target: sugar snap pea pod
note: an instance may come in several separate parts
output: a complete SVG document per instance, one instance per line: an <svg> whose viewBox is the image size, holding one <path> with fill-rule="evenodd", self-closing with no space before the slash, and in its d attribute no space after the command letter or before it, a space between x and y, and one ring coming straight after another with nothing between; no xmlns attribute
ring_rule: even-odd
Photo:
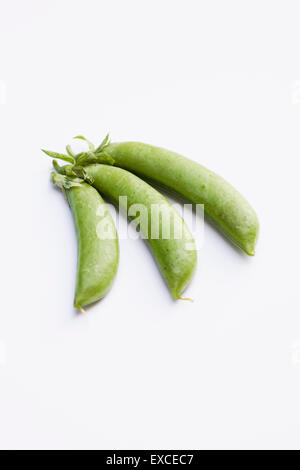
<svg viewBox="0 0 300 470"><path fill-rule="evenodd" d="M221 177L197 163L174 152L146 144L136 142L110 143L105 147L105 153L114 159L115 165L158 183L175 192L194 203L204 204L204 209L226 235L249 255L254 255L259 226L258 220L255 212L248 202L237 190Z"/></svg>
<svg viewBox="0 0 300 470"><path fill-rule="evenodd" d="M52 182L62 188L66 196L72 211L77 235L78 245L77 277L74 304L75 308L83 311L83 307L88 305L104 297L104 296L109 289L113 281L117 271L119 256L119 250L118 239L114 223L105 203L98 192L91 186L79 178L72 178L56 173L52 173Z"/></svg>
<svg viewBox="0 0 300 470"><path fill-rule="evenodd" d="M170 290L172 295L175 299L182 298L181 294L193 275L197 259L196 249L194 240L187 226L177 211L161 194L141 179L129 172L120 168L101 164L95 164L84 167L86 174L92 182L93 186L114 203L122 205L126 195L129 215L133 220L137 214L130 211L135 207L140 217L143 212L144 217L140 224L140 230L142 235L147 241Z"/></svg>

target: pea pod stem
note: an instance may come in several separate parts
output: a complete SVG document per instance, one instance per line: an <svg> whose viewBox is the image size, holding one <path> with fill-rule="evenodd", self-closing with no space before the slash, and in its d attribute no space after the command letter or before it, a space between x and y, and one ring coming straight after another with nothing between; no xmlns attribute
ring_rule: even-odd
<svg viewBox="0 0 300 470"><path fill-rule="evenodd" d="M193 299L191 298L186 297L178 296L178 299L181 300L193 302Z"/></svg>

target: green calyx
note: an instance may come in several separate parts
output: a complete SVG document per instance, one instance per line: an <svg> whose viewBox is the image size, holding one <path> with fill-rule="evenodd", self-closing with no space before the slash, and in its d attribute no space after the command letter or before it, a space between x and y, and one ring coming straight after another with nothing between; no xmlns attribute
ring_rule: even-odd
<svg viewBox="0 0 300 470"><path fill-rule="evenodd" d="M78 178L91 184L93 181L88 176L84 167L96 163L102 163L110 165L114 165L114 160L105 152L105 148L110 144L108 133L97 148L87 139L81 135L74 137L74 139L79 139L85 141L88 145L89 150L86 152L82 152L78 154L74 153L70 145L65 146L67 154L64 154L42 149L44 153L54 159L53 162L53 166L57 174L63 176L67 176L70 178ZM68 165L60 166L57 161L57 159L62 160L68 163ZM55 180L55 184L59 184Z"/></svg>
<svg viewBox="0 0 300 470"><path fill-rule="evenodd" d="M84 181L84 180L80 178L72 177L52 172L51 174L51 178L52 182L58 186L63 189L69 189L76 186L79 187Z"/></svg>

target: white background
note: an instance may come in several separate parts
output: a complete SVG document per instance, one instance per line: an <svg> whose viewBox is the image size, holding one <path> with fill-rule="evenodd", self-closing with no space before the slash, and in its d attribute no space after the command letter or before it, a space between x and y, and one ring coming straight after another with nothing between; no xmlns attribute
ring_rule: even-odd
<svg viewBox="0 0 300 470"><path fill-rule="evenodd" d="M1 262L0 357L0 448L200 449L229 448L300 448L300 297L299 293L300 71L299 1L244 1L140 0L76 1L0 0L0 44ZM259 215L261 230L255 258L244 256L211 227L205 225L205 241L199 253L198 270L186 293L194 299L194 303L173 301L143 240L120 240L121 257L117 278L107 298L88 310L88 316L78 315L72 307L76 264L76 239L71 215L62 195L49 182L51 161L39 151L41 147L61 151L74 135L82 133L97 143L109 130L113 141L138 140L170 148L198 161L225 177L246 196Z"/></svg>

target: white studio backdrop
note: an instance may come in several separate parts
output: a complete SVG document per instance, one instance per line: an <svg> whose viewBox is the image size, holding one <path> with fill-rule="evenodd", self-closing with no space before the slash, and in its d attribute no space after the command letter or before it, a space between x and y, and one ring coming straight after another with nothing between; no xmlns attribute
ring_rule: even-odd
<svg viewBox="0 0 300 470"><path fill-rule="evenodd" d="M299 448L300 339L299 244L300 97L299 22L300 5L295 1L120 1L34 1L0 0L0 80L1 226L0 401L0 448L49 449L163 449ZM40 147L63 151L74 135L82 134L98 143L109 130L113 141L138 140L175 150L219 173L244 194L259 214L261 229L255 258L246 257L207 223L198 256L198 269L186 293L194 303L173 301L143 240L120 240L120 266L114 285L105 299L90 309L87 316L77 314L72 307L76 265L76 238L71 214L61 192L50 184L51 160L42 154Z"/></svg>

